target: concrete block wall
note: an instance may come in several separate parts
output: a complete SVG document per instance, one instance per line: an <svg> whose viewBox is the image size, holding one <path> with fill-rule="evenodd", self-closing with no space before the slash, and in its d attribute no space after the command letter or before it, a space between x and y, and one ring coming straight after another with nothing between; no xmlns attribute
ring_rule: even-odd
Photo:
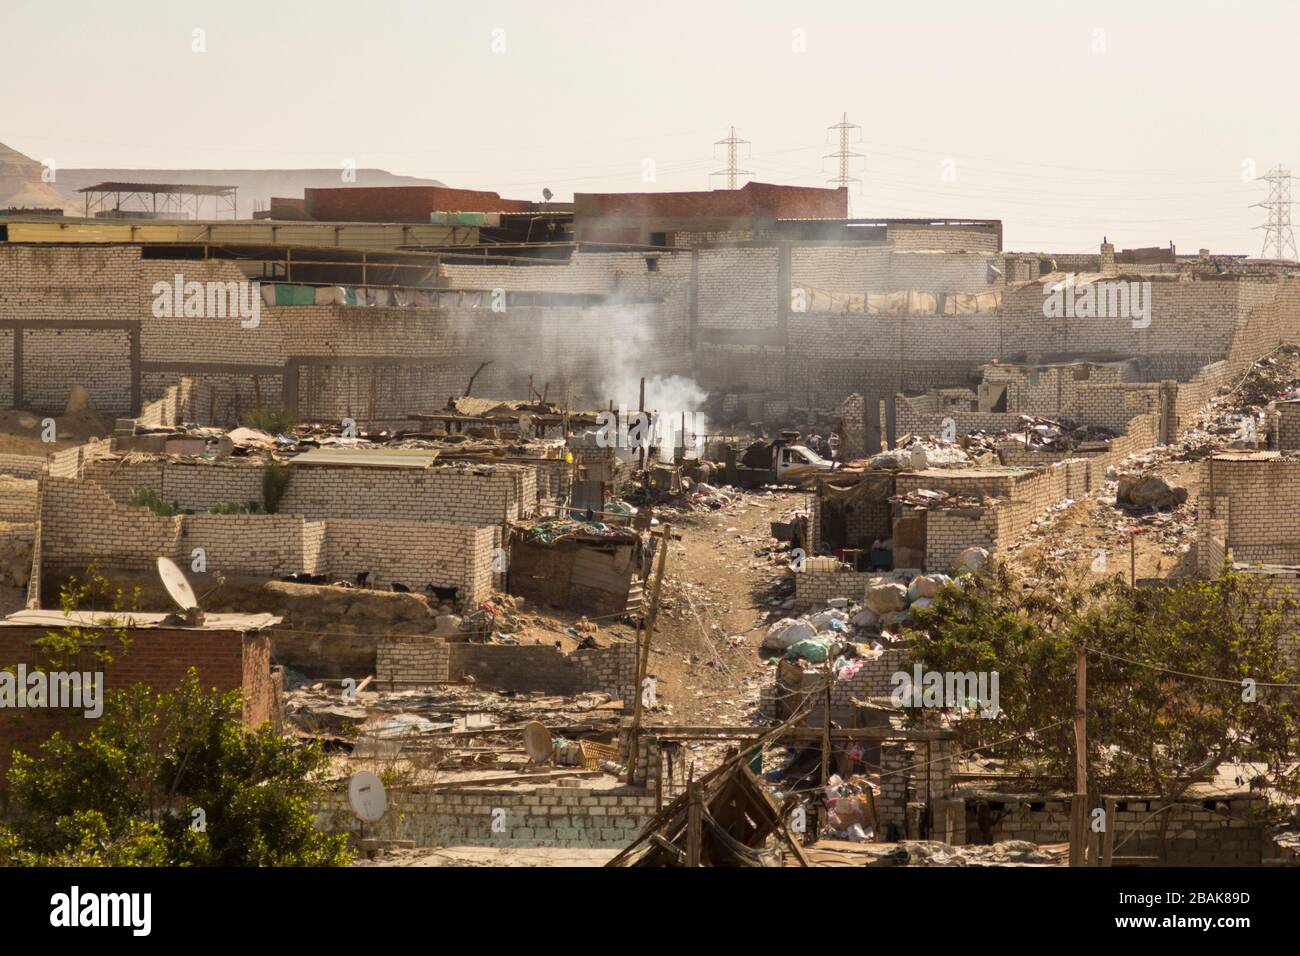
<svg viewBox="0 0 1300 956"><path fill-rule="evenodd" d="M428 585L459 588L458 605L471 609L490 596L493 587L492 552L499 539L499 529L492 526L475 527L466 524L348 519L329 519L325 522L324 563L333 575L350 580L360 571L370 571L372 583L381 588L398 582L419 593Z"/></svg>
<svg viewBox="0 0 1300 956"><path fill-rule="evenodd" d="M1287 452L1300 451L1300 402L1278 402L1273 409L1274 431L1274 439L1272 447Z"/></svg>
<svg viewBox="0 0 1300 956"><path fill-rule="evenodd" d="M1162 818L1168 816L1166 863L1174 865L1260 865L1265 849L1266 800L1261 794L1220 799L1183 801L1162 812L1162 801L1137 795L1118 800L1114 823L1116 844L1125 840L1121 855L1159 855ZM1070 817L1070 797L1048 794L1036 797L991 794L984 798L991 812L993 841L1026 840L1037 843L1060 843L1069 841ZM967 835L979 834L979 805L976 799L966 796Z"/></svg>
<svg viewBox="0 0 1300 956"><path fill-rule="evenodd" d="M699 327L711 329L775 329L778 319L778 289L777 280L780 251L776 246L703 249L696 251L697 275L697 307Z"/></svg>
<svg viewBox="0 0 1300 956"><path fill-rule="evenodd" d="M1300 559L1300 545L1295 532L1295 517L1300 511L1300 460L1285 459L1265 460L1236 460L1210 459L1202 464L1202 488L1215 497L1216 506L1226 496L1229 507L1219 517L1226 520L1225 546L1231 550L1235 560L1250 563L1293 563Z"/></svg>
<svg viewBox="0 0 1300 956"><path fill-rule="evenodd" d="M459 394L478 362L512 353L520 357L515 370L503 361L486 371L482 386L506 397L524 397L528 374L550 378L558 395L568 388L578 403L606 398L609 356L620 354L634 336L639 372L687 375L690 365L687 341L690 258L666 254L650 257L662 264L653 272L639 254L612 262L593 256L558 285L568 292L578 271L597 277L604 303L511 305L496 314L476 300L451 307L439 297L437 306L261 306L257 326L244 328L238 315L211 318L154 316L155 285L172 286L178 273L184 282L238 283L246 279L239 263L217 260L142 260L139 246L4 247L0 249L0 321L23 322L25 400L46 410L61 412L72 384L86 384L97 410L109 414L133 413L134 382L146 400L157 400L183 373L210 378L223 423L258 404L272 409L286 399L282 373L291 360L313 359L330 369L329 391L307 387L302 411L325 420L369 414L378 419L408 416L409 412L442 406L449 394ZM13 352L13 326L0 330L8 338L6 355ZM0 392L13 395L12 369ZM401 373L403 364L424 372Z"/></svg>
<svg viewBox="0 0 1300 956"><path fill-rule="evenodd" d="M275 576L302 571L350 578L365 569L380 587L397 580L418 592L427 584L458 588L461 607L475 607L491 590L491 557L497 533L496 526L475 526L463 523L328 519L309 519L293 514L180 515L160 518L144 507L129 506L113 500L95 482L47 477L41 483L41 562L58 572L80 570L93 557L106 569L151 570L158 555L170 556L184 567L190 567L195 548L202 548L208 569L225 573Z"/></svg>
<svg viewBox="0 0 1300 956"><path fill-rule="evenodd" d="M36 519L38 496L38 479L21 478L0 474L0 522L30 522Z"/></svg>
<svg viewBox="0 0 1300 956"><path fill-rule="evenodd" d="M996 234L983 230L946 227L935 229L921 224L891 223L888 227L888 239L896 250L920 249L925 250L941 250L951 252L974 252L999 253L999 240Z"/></svg>
<svg viewBox="0 0 1300 956"><path fill-rule="evenodd" d="M529 514L537 501L535 470L519 466L452 463L424 469L396 469L291 465L292 473L278 507L280 514L297 514L309 519L338 518L424 522L460 522L470 524L497 524ZM218 504L261 502L264 467L259 461L237 460L219 461L155 458L132 461L117 459L92 460L83 467L84 476L102 487L115 501L126 502L135 490L151 489L179 509L205 513Z"/></svg>
<svg viewBox="0 0 1300 956"><path fill-rule="evenodd" d="M437 639L396 637L382 640L377 649L376 678L381 682L394 679L437 682L469 680L504 691L541 693L568 696L589 692L604 692L623 702L627 711L634 707L637 663L634 644L622 644L563 653L551 645L514 645L447 643Z"/></svg>
<svg viewBox="0 0 1300 956"><path fill-rule="evenodd" d="M555 787L497 789L468 787L435 791L399 788L390 789L388 811L379 822L365 825L367 838L413 840L417 847L476 846L619 848L632 842L656 812L656 797L642 788L610 787L599 789ZM360 825L348 809L346 793L331 794L317 813L317 824L326 830L338 827L359 831Z"/></svg>
<svg viewBox="0 0 1300 956"><path fill-rule="evenodd" d="M890 647L882 650L878 657L863 660L856 674L851 678L837 679L831 688L832 720L843 722L851 720L854 701L890 697L896 686L892 676L899 672L911 673L913 662L902 647ZM807 717L807 723L821 725L824 695L824 674L819 670L800 671L796 682L784 682L781 675L790 671L778 670L776 679L760 689L759 713L771 720L778 719L777 700L784 700L791 710L801 705L806 695L817 694Z"/></svg>
<svg viewBox="0 0 1300 956"><path fill-rule="evenodd" d="M928 511L926 525L926 571L951 574L960 553L969 547L981 547L1000 555L1011 541L1003 539L998 506L986 508L936 508Z"/></svg>
<svg viewBox="0 0 1300 956"><path fill-rule="evenodd" d="M1198 573L1207 577L1216 574L1230 553L1227 546L1228 518L1231 506L1231 498L1228 494L1213 495L1203 492L1197 499L1197 527L1196 556Z"/></svg>
<svg viewBox="0 0 1300 956"><path fill-rule="evenodd" d="M8 454L0 454L0 475L26 479L35 479L45 472L47 465L47 456Z"/></svg>
<svg viewBox="0 0 1300 956"><path fill-rule="evenodd" d="M843 598L855 603L861 603L864 599L867 582L872 576L878 576L877 572L854 572L833 557L811 557L806 559L803 570L793 572L795 588L794 611L798 613L826 607L831 599Z"/></svg>

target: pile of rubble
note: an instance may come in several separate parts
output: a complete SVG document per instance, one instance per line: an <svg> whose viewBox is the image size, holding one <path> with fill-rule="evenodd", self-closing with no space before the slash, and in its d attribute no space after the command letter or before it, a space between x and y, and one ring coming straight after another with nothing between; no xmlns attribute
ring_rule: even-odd
<svg viewBox="0 0 1300 956"><path fill-rule="evenodd" d="M931 439L922 439L911 435L900 438L897 447L870 457L868 461L871 466L896 471L922 471L932 467L962 467L975 464L971 456L959 444Z"/></svg>
<svg viewBox="0 0 1300 956"><path fill-rule="evenodd" d="M1060 865L1064 858L1060 848L1048 849L1027 841L1012 840L986 845L955 846L937 841L903 841L895 845L867 848L866 852L874 859L868 866L911 866L934 867Z"/></svg>
<svg viewBox="0 0 1300 956"><path fill-rule="evenodd" d="M1081 424L1069 418L1052 419L1036 416L1020 415L1021 427L1017 430L1000 432L988 438L996 445L1011 442L1021 443L1031 450L1054 451L1071 451L1092 446L1099 448L1104 447L1117 433L1105 427Z"/></svg>
<svg viewBox="0 0 1300 956"><path fill-rule="evenodd" d="M889 502L930 509L939 508L965 508L982 507L994 500L985 495L962 495L941 490L917 489L912 491L891 496Z"/></svg>

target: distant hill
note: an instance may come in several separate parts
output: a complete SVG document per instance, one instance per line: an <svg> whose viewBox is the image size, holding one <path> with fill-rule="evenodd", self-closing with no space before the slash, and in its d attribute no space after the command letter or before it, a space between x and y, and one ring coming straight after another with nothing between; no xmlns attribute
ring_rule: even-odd
<svg viewBox="0 0 1300 956"><path fill-rule="evenodd" d="M398 175L379 169L357 169L354 182L342 182L340 169L252 169L234 170L89 168L85 169L58 169L56 186L62 196L62 203L68 215L81 215L84 208L84 196L76 190L106 181L167 183L181 183L195 185L231 185L237 187L237 205L239 218L251 218L256 200L260 202L260 208L268 208L270 197L303 198L305 188L416 185L439 186L444 184L438 180ZM38 181L40 167L37 163Z"/></svg>
<svg viewBox="0 0 1300 956"><path fill-rule="evenodd" d="M0 143L0 210L12 207L39 208L67 208L68 204L63 195L50 184L42 180L43 167L39 162Z"/></svg>

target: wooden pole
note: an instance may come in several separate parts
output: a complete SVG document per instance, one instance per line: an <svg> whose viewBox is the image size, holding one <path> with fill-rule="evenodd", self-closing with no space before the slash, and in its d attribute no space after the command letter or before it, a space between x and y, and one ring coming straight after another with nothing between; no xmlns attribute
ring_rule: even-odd
<svg viewBox="0 0 1300 956"><path fill-rule="evenodd" d="M1081 645L1077 653L1076 675L1075 737L1076 759L1076 788L1071 807L1070 867L1085 866L1085 852L1087 828L1086 738L1086 651Z"/></svg>
<svg viewBox="0 0 1300 956"><path fill-rule="evenodd" d="M1104 798L1103 803L1105 827L1102 838L1101 857L1100 864L1104 867L1109 867L1113 864L1116 824L1116 805L1117 801L1113 798Z"/></svg>
<svg viewBox="0 0 1300 956"><path fill-rule="evenodd" d="M826 680L821 749L821 759L820 784L823 798L818 804L816 819L816 825L811 842L816 842L826 820L827 814L824 798L829 776L829 763L831 756L831 689L833 678L833 672L828 658L826 669Z"/></svg>
<svg viewBox="0 0 1300 956"><path fill-rule="evenodd" d="M699 784L692 779L688 784L687 835L687 853L686 866L691 867L700 867L702 836L702 808Z"/></svg>
<svg viewBox="0 0 1300 956"><path fill-rule="evenodd" d="M1130 535L1130 583L1131 587L1135 587L1135 548L1136 532L1131 530Z"/></svg>
<svg viewBox="0 0 1300 956"><path fill-rule="evenodd" d="M649 656L660 600L668 553L672 538L672 526L668 524L664 526L657 556L655 579L652 589L651 602L646 616L637 669L633 718L629 738L628 763L626 783L631 786L635 777L640 728L643 710L643 685L648 669Z"/></svg>

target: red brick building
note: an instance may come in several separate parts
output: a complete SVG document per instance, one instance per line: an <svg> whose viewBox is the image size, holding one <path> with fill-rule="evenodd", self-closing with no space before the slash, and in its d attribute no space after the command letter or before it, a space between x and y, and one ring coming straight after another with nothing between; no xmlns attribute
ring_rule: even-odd
<svg viewBox="0 0 1300 956"><path fill-rule="evenodd" d="M683 192L623 193L576 193L574 199L574 234L578 241L658 245L685 245L714 233L721 238L754 238L778 219L843 219L848 217L848 188L817 188L749 182L739 189Z"/></svg>
<svg viewBox="0 0 1300 956"><path fill-rule="evenodd" d="M528 212L533 206L528 201L504 199L496 192L460 189L438 186L391 186L387 187L360 187L308 188L304 190L304 212L309 219L320 221L411 223L428 223L432 212Z"/></svg>
<svg viewBox="0 0 1300 956"><path fill-rule="evenodd" d="M125 632L130 644L123 650L115 633L104 624L104 616L80 611L69 617L56 610L29 610L16 613L0 621L0 668L16 668L21 663L29 673L46 663L36 640L66 626L103 629L103 645L113 659L106 666L90 651L84 651L77 672L102 672L106 691L143 683L160 692L177 688L190 667L195 668L204 690L243 691L243 723L250 729L277 717L282 690L280 674L272 672L269 629L282 619L268 614L209 614L203 626L164 624L168 616L160 613L129 614ZM7 772L15 748L31 753L56 730L69 737L91 732L96 722L80 708L62 709L0 706L0 774Z"/></svg>

